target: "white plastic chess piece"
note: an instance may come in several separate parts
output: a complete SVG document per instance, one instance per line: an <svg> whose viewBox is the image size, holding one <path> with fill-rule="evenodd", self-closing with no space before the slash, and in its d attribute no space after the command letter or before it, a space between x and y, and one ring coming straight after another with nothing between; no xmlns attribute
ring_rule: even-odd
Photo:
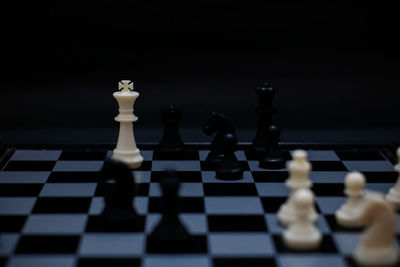
<svg viewBox="0 0 400 267"><path fill-rule="evenodd" d="M345 180L345 193L348 197L347 201L345 202L335 214L336 219L339 224L345 227L354 228L363 226L367 223L361 216L362 211L364 203L364 191L366 180L363 174L359 172L351 172L346 175Z"/></svg>
<svg viewBox="0 0 400 267"><path fill-rule="evenodd" d="M283 236L284 243L290 248L298 250L311 250L316 248L320 245L322 238L321 232L319 230L314 224L314 219L310 215L313 208L314 202L314 198L313 194L310 189L300 189L296 191L293 197L293 202L295 206L296 219L289 225L288 229L284 231Z"/></svg>
<svg viewBox="0 0 400 267"><path fill-rule="evenodd" d="M140 152L136 145L133 129L133 123L139 119L133 114L133 106L135 101L140 93L133 91L133 83L129 80L122 80L119 84L119 89L123 90L114 93L113 95L118 102L119 106L119 115L114 119L120 123L120 127L118 141L116 149L114 149L112 157L113 158L120 160L124 162L131 168L139 168L143 162L143 158L140 154Z"/></svg>
<svg viewBox="0 0 400 267"><path fill-rule="evenodd" d="M392 204L395 209L400 209L400 146L397 151L398 163L395 167L395 169L399 174L398 180L397 181L395 185L391 188L389 192L386 196L387 200Z"/></svg>
<svg viewBox="0 0 400 267"><path fill-rule="evenodd" d="M363 233L353 256L357 263L363 266L391 266L397 263L399 255L396 248L395 243L396 217L395 213L389 202L385 200L384 195L376 192L367 192L364 197L365 201L365 205L362 214L365 219L369 221L368 226Z"/></svg>
<svg viewBox="0 0 400 267"><path fill-rule="evenodd" d="M311 170L311 164L307 160L307 152L303 150L296 150L293 154L293 160L289 162L288 167L289 172L291 176L285 181L286 185L290 188L291 192L286 202L282 204L278 212L278 218L281 224L285 226L289 225L295 218L295 209L293 201L293 197L296 191L303 188L310 188L312 184L309 178L309 174ZM311 211L311 218L313 222L317 219L317 214L314 208Z"/></svg>

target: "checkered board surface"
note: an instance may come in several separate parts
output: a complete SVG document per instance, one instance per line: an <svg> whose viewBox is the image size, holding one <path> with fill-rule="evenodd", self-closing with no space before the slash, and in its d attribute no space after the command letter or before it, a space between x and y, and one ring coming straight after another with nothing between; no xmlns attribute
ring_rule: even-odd
<svg viewBox="0 0 400 267"><path fill-rule="evenodd" d="M328 149L308 149L309 159L313 165L311 176L316 197L317 209L320 214L317 224L323 233L323 242L318 250L305 253L291 251L283 245L281 235L283 230L277 221L276 212L289 193L283 182L289 176L286 169L272 171L258 168L258 161L244 149L235 152L245 168L243 180L229 182L217 180L205 161L208 150L194 149L175 157L166 156L149 149L141 149L145 160L140 170L136 170L137 194L134 204L140 216L139 230L129 226L105 225L98 219L103 207L103 196L109 184L102 185L97 182L104 158L110 151L99 149L73 149L69 150L41 149L18 149L8 157L0 173L0 266L14 267L25 266L56 267L113 266L177 267L184 266L198 267L273 266L321 266L328 267L353 266L351 255L360 236L360 231L343 229L336 224L333 214L345 200L343 193L343 179L348 171L360 170L366 175L369 189L387 192L396 180L397 174L393 169L394 161L378 147L358 148L341 148L333 146ZM159 182L166 168L175 168L181 181L181 218L192 234L196 236L197 243L192 251L178 251L167 253L154 249L147 244L146 237L160 218L161 203ZM397 243L399 243L400 223L397 224ZM289 159L293 147L288 149L286 154Z"/></svg>

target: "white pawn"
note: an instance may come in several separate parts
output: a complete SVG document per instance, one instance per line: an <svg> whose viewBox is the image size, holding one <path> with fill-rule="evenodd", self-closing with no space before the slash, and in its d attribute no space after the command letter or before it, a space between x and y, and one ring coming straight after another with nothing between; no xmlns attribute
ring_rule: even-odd
<svg viewBox="0 0 400 267"><path fill-rule="evenodd" d="M312 168L310 162L307 161L307 152L303 150L295 150L293 154L293 160L289 162L288 167L289 172L291 176L285 181L286 185L290 188L291 192L286 202L282 204L278 212L278 217L279 221L282 225L286 226L293 222L295 218L295 209L293 201L293 197L296 191L303 188L310 188L312 183L309 178L309 174ZM315 209L314 208L309 212L311 212L310 216L314 222L316 220L317 216Z"/></svg>
<svg viewBox="0 0 400 267"><path fill-rule="evenodd" d="M365 205L361 215L369 222L367 228L363 233L353 256L357 263L362 266L390 266L395 265L399 256L395 244L396 216L394 211L389 202L385 200L384 195L376 192L367 192L364 198L365 200Z"/></svg>
<svg viewBox="0 0 400 267"><path fill-rule="evenodd" d="M290 248L297 250L311 250L316 248L321 244L322 236L319 230L314 224L314 219L310 217L310 212L313 208L314 202L314 197L312 192L308 189L300 189L293 195L293 200L295 207L296 218L294 222L289 225L288 229L284 231L283 236L284 243Z"/></svg>
<svg viewBox="0 0 400 267"><path fill-rule="evenodd" d="M395 209L400 209L400 146L397 151L398 163L395 167L395 169L399 174L398 180L397 181L395 185L391 188L389 192L386 196L387 200L392 204Z"/></svg>
<svg viewBox="0 0 400 267"><path fill-rule="evenodd" d="M360 215L362 211L364 202L363 198L364 196L364 191L366 180L363 174L359 172L352 172L347 174L345 178L345 193L348 197L347 201L345 202L335 214L336 219L339 224L345 227L353 228L360 227L366 224L366 222Z"/></svg>

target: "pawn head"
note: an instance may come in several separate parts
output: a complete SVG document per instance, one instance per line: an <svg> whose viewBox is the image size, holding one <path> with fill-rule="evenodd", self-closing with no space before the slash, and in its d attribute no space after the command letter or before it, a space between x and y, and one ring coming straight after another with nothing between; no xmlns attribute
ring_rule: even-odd
<svg viewBox="0 0 400 267"><path fill-rule="evenodd" d="M268 133L270 137L275 139L280 137L281 131L280 127L274 124L273 124L268 127Z"/></svg>
<svg viewBox="0 0 400 267"><path fill-rule="evenodd" d="M293 153L293 159L298 162L302 162L306 161L307 157L308 156L306 151L304 150L298 149L300 150L295 150Z"/></svg>
<svg viewBox="0 0 400 267"><path fill-rule="evenodd" d="M351 191L360 191L364 189L366 182L365 176L362 173L358 172L350 172L352 173L347 174L345 178L345 183L346 189L350 190Z"/></svg>
<svg viewBox="0 0 400 267"><path fill-rule="evenodd" d="M312 192L308 189L300 189L295 193L294 198L294 202L297 208L304 209L313 205L314 202L314 198Z"/></svg>

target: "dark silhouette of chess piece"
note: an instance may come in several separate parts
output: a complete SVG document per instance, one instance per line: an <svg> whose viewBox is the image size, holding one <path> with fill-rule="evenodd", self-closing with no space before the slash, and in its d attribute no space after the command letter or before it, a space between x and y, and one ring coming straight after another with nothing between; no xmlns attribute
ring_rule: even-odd
<svg viewBox="0 0 400 267"><path fill-rule="evenodd" d="M149 236L148 241L153 247L155 246L159 247L163 250L168 250L168 246L172 249L183 248L190 244L191 236L180 220L179 215L179 204L178 191L180 185L178 179L173 172L169 171L161 182L161 187L163 195L163 206L162 217L160 221Z"/></svg>
<svg viewBox="0 0 400 267"><path fill-rule="evenodd" d="M165 126L164 131L161 142L158 147L158 151L163 152L182 152L184 149L184 145L181 138L179 131L179 125L181 118L182 112L178 109L173 106L167 108L162 110L161 115L162 113L162 120Z"/></svg>
<svg viewBox="0 0 400 267"><path fill-rule="evenodd" d="M223 161L226 156L232 159L237 159L233 151L227 151L224 141L230 139L232 135L236 138L235 130L233 124L222 114L218 114L214 112L210 112L210 117L207 123L203 126L203 130L206 135L212 135L213 133L217 133L213 140L210 147L210 151L206 159L207 163L212 167L210 168L216 169L219 165Z"/></svg>
<svg viewBox="0 0 400 267"><path fill-rule="evenodd" d="M232 157L232 156L236 150L237 140L236 136L232 133L225 134L221 142L223 150L223 154L224 156L221 163L219 165L216 170L216 178L223 180L240 180L243 176L243 170L242 166L236 157Z"/></svg>
<svg viewBox="0 0 400 267"><path fill-rule="evenodd" d="M273 115L276 111L273 106L273 99L277 89L272 87L268 83L264 83L263 85L257 87L255 90L259 98L259 105L256 111L259 115L258 126L256 136L253 141L253 146L252 150L259 156L263 155L267 151L270 141L269 139L270 135L268 129L273 123Z"/></svg>
<svg viewBox="0 0 400 267"><path fill-rule="evenodd" d="M280 129L277 125L273 124L272 123L267 130L267 134L268 142L266 145L267 150L263 158L261 158L259 162L259 166L260 168L269 169L280 169L285 168L285 166L286 162L281 150L278 144L280 140Z"/></svg>
<svg viewBox="0 0 400 267"><path fill-rule="evenodd" d="M107 193L106 191L104 197L105 206L102 213L103 219L115 222L120 221L135 221L137 218L137 213L133 206L133 203L135 195L135 184L133 175L131 169L123 162L109 158L105 160L102 170L102 181L103 185L107 181L112 180L116 183L109 183L110 189Z"/></svg>

